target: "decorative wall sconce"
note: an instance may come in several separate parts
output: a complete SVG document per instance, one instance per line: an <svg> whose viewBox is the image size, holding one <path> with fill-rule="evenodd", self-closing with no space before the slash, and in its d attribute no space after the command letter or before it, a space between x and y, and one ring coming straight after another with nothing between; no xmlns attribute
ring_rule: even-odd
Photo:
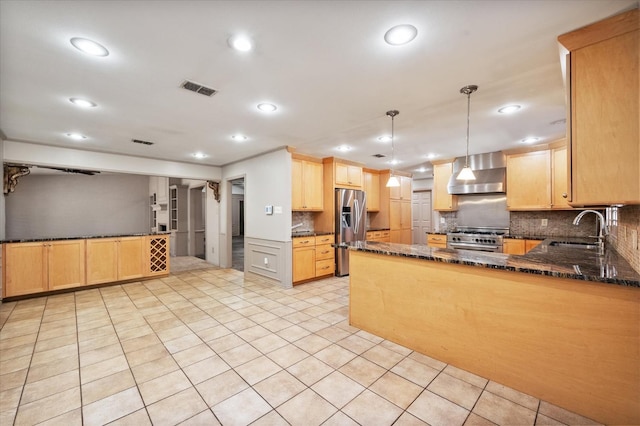
<svg viewBox="0 0 640 426"><path fill-rule="evenodd" d="M208 185L208 187L212 189L213 190L214 198L217 202L220 202L219 185L220 184L219 182L211 181L207 181Z"/></svg>

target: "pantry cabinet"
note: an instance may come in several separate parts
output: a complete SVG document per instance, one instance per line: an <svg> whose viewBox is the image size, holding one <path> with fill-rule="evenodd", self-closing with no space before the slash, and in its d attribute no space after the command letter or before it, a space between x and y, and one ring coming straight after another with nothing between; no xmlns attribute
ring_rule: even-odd
<svg viewBox="0 0 640 426"><path fill-rule="evenodd" d="M322 163L299 158L292 158L292 210L297 211L323 211L323 167Z"/></svg>
<svg viewBox="0 0 640 426"><path fill-rule="evenodd" d="M457 196L448 193L448 184L453 172L453 162L445 162L443 163L433 163L433 170L434 177L433 188L433 209L437 211L453 211L457 210Z"/></svg>
<svg viewBox="0 0 640 426"><path fill-rule="evenodd" d="M401 186L389 188L390 192L390 199L399 200L411 200L412 196L412 178L405 176L400 176L396 175Z"/></svg>
<svg viewBox="0 0 640 426"><path fill-rule="evenodd" d="M378 212L380 209L380 176L378 171L374 171L364 170L363 173L364 185L364 189L366 196L366 207L368 212Z"/></svg>
<svg viewBox="0 0 640 426"><path fill-rule="evenodd" d="M390 243L411 244L412 242L411 228L412 224L411 217L411 199L405 200L390 199Z"/></svg>
<svg viewBox="0 0 640 426"><path fill-rule="evenodd" d="M570 169L569 201L572 206L601 206L615 204L640 204L640 127L637 120L640 115L639 76L640 35L639 12L637 8L560 36L558 40L567 50L566 63L568 95L567 129L569 148L568 152Z"/></svg>
<svg viewBox="0 0 640 426"><path fill-rule="evenodd" d="M82 286L86 284L85 275L85 240L64 240L60 241L3 244L3 268L4 276L3 297L11 297Z"/></svg>

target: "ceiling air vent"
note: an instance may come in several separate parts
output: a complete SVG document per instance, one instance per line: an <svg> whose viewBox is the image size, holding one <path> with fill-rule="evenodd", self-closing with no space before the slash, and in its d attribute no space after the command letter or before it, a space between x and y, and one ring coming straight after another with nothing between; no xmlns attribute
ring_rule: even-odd
<svg viewBox="0 0 640 426"><path fill-rule="evenodd" d="M213 95L218 92L216 90L202 85L188 80L186 80L182 83L181 87L187 90L204 95L209 97Z"/></svg>
<svg viewBox="0 0 640 426"><path fill-rule="evenodd" d="M148 141L147 141L136 139L132 139L132 142L135 143L146 145L152 145L155 143Z"/></svg>
<svg viewBox="0 0 640 426"><path fill-rule="evenodd" d="M383 154L374 154L373 157L380 158L382 158L387 157Z"/></svg>

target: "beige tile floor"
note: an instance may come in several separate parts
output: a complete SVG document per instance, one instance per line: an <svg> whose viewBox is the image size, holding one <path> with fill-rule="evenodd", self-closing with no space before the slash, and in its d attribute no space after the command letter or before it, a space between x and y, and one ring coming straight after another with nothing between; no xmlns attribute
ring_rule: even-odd
<svg viewBox="0 0 640 426"><path fill-rule="evenodd" d="M242 273L231 269L207 269L174 274L167 278L0 304L0 424L118 425L217 425L425 425L537 425L594 424L588 419L410 350L348 325L348 278L331 278L285 290L257 279L244 279Z"/></svg>

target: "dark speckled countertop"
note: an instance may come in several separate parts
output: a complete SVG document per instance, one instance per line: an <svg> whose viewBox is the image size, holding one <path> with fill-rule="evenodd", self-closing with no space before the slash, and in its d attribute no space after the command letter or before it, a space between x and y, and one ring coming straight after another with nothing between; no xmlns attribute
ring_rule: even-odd
<svg viewBox="0 0 640 426"><path fill-rule="evenodd" d="M334 233L332 232L326 232L306 231L301 231L297 232L292 232L291 237L293 238L298 237L319 236L326 235L330 235Z"/></svg>
<svg viewBox="0 0 640 426"><path fill-rule="evenodd" d="M429 247L425 245L408 245L379 242L359 242L351 243L349 249L387 255L394 255L441 262L467 265L580 280L622 285L640 288L640 274L632 269L626 260L615 251L608 248L601 257L595 250L568 247L550 246L551 241L562 241L587 242L591 239L569 238L562 238L549 238L525 255L511 255L507 254Z"/></svg>
<svg viewBox="0 0 640 426"><path fill-rule="evenodd" d="M143 233L115 234L100 235L82 236L53 237L42 238L22 239L0 240L0 244L13 243L40 242L51 241L73 240L84 239L112 238L127 237L145 236L156 235L170 235L170 232Z"/></svg>

